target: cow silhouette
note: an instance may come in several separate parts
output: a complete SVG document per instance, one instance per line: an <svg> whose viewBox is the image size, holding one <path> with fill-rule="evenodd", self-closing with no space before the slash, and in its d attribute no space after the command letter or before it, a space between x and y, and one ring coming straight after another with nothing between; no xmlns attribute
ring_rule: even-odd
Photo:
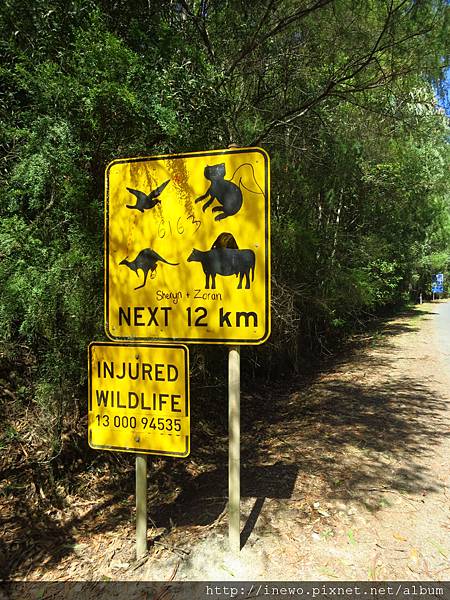
<svg viewBox="0 0 450 600"><path fill-rule="evenodd" d="M158 261L174 266L178 265L180 263L172 263L166 260L157 253L152 248L147 248L140 251L139 253L133 261L129 261L125 259L118 264L126 266L133 271L139 276L138 270L142 270L144 276L144 280L143 284L135 288L135 290L139 289L145 286L149 270L151 273L151 280L156 276L155 272Z"/></svg>
<svg viewBox="0 0 450 600"><path fill-rule="evenodd" d="M158 203L160 204L161 202L158 197L166 187L170 180L167 180L154 190L147 194L139 190L132 189L127 187L127 190L135 196L136 196L137 200L136 205L126 205L127 208L134 209L139 211L143 213L145 209L146 210L155 207Z"/></svg>
<svg viewBox="0 0 450 600"><path fill-rule="evenodd" d="M218 247L207 251L201 251L194 248L187 260L189 262L200 262L206 277L205 288L209 289L211 280L211 289L216 289L215 279L217 274L224 276L239 275L239 282L237 288L241 290L244 276L246 279L245 289L250 289L250 271L252 275L252 282L254 279L255 259L255 255L253 251L249 249L239 249L222 247Z"/></svg>

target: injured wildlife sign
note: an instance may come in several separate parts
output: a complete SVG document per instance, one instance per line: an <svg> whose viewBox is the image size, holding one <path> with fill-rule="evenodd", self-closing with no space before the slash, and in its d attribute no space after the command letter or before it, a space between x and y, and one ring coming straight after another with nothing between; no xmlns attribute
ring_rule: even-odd
<svg viewBox="0 0 450 600"><path fill-rule="evenodd" d="M112 340L174 340L204 343L259 344L268 338L270 330L269 157L263 150L256 148L235 148L225 150L143 158L114 160L106 169L105 259L105 310L106 332Z"/></svg>
<svg viewBox="0 0 450 600"><path fill-rule="evenodd" d="M185 457L189 454L189 368L187 347L179 345L141 345L93 342L89 347L89 393L88 434L89 444L92 448Z"/></svg>

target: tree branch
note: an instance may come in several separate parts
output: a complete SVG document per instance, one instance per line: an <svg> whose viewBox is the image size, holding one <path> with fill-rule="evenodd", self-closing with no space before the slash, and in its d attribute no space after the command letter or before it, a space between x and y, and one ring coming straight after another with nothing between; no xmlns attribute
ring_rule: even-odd
<svg viewBox="0 0 450 600"><path fill-rule="evenodd" d="M289 16L282 19L267 33L258 40L257 35L261 30L264 23L267 19L274 4L274 0L270 0L265 12L249 43L245 45L225 72L224 79L220 82L219 87L223 84L225 80L234 70L241 61L250 54L266 40L270 37L284 30L290 24L304 17L318 9L324 7L334 0L317 0L316 3L304 9L299 9Z"/></svg>
<svg viewBox="0 0 450 600"><path fill-rule="evenodd" d="M383 25L373 45L369 52L356 60L348 62L340 71L345 73L340 77L330 79L321 93L298 107L285 112L280 118L273 119L253 141L250 145L257 145L275 128L286 124L302 116L326 98L332 95L339 97L353 93L376 88L390 80L409 72L409 70L393 70L387 72L380 68L382 76L368 81L358 86L354 85L345 90L339 90L339 94L335 93L336 88L353 79L375 61L380 66L377 56L390 48L399 46L416 37L422 36L430 32L430 27L412 33L392 42L381 45L383 39L394 14L405 4L407 0L402 0L397 6L393 7L393 0L391 0L390 6ZM351 66L355 67L350 73L346 72Z"/></svg>
<svg viewBox="0 0 450 600"><path fill-rule="evenodd" d="M197 15L192 12L186 0L180 0L181 5L192 20L204 43L210 57L213 63L215 63L215 54L209 37L208 32L206 27L205 18Z"/></svg>

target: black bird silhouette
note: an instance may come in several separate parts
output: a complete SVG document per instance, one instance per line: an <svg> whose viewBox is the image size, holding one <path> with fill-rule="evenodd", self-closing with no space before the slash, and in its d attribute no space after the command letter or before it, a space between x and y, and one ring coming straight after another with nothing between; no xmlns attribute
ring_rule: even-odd
<svg viewBox="0 0 450 600"><path fill-rule="evenodd" d="M142 270L144 274L144 280L143 284L135 288L135 290L139 289L145 286L149 270L151 273L151 278L155 277L154 272L157 266L157 262L161 261L167 264L175 266L180 263L172 263L166 260L157 253L152 248L147 248L142 250L141 250L133 261L129 261L125 259L118 264L125 265L132 270L139 276L138 270Z"/></svg>
<svg viewBox="0 0 450 600"><path fill-rule="evenodd" d="M144 212L144 210L152 208L157 204L161 202L158 197L166 187L170 180L170 179L163 183L157 188L149 193L148 195L141 191L130 188L127 187L127 190L131 193L136 196L137 200L136 205L126 205L127 208L139 210L140 212Z"/></svg>

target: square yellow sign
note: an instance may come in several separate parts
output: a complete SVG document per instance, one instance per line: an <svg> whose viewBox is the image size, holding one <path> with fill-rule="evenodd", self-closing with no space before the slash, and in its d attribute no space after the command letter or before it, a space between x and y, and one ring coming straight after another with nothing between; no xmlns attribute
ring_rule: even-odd
<svg viewBox="0 0 450 600"><path fill-rule="evenodd" d="M173 340L203 343L258 344L265 342L270 333L270 279L269 158L265 151L258 148L237 148L231 149L166 156L114 160L106 169L105 260L105 311L106 333L112 339Z"/></svg>
<svg viewBox="0 0 450 600"><path fill-rule="evenodd" d="M89 444L92 448L184 457L189 454L190 425L189 406L189 377L188 348L180 345L141 345L95 342L89 345L89 391L88 434Z"/></svg>

